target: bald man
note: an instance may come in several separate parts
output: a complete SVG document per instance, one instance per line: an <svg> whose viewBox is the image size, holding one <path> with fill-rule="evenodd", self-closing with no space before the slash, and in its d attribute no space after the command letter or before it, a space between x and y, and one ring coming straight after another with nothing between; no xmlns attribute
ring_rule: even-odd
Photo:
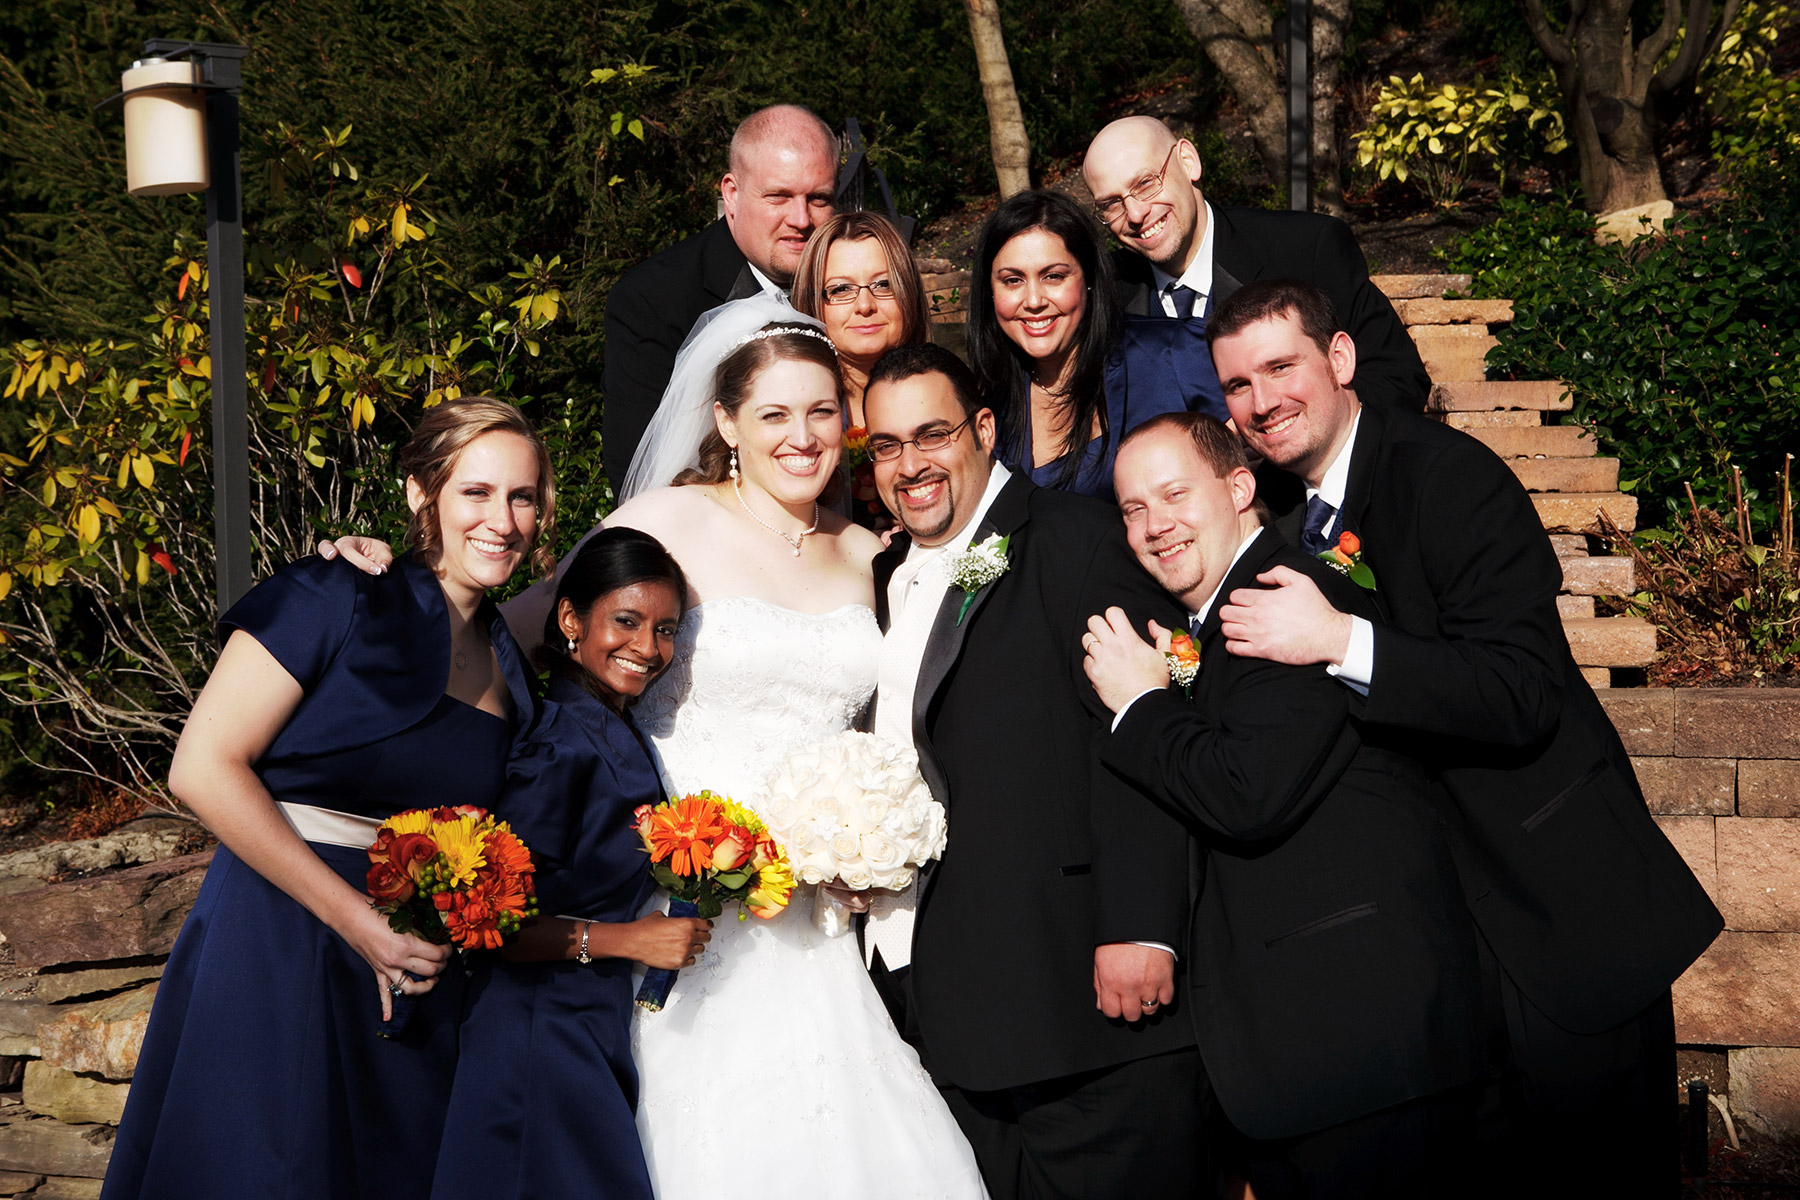
<svg viewBox="0 0 1800 1200"><path fill-rule="evenodd" d="M725 302L760 293L786 295L804 245L817 224L832 214L838 161L837 137L817 115L799 105L776 105L755 112L737 128L730 146L729 169L719 182L723 216L707 228L645 260L622 276L609 295L605 319L603 454L605 468L615 487L622 483L634 453L668 383L678 349L701 314Z"/></svg>
<svg viewBox="0 0 1800 1200"><path fill-rule="evenodd" d="M1265 278L1296 278L1315 285L1328 295L1357 347L1356 393L1366 402L1420 412L1431 384L1416 348L1387 298L1369 280L1366 262L1346 224L1322 214L1211 206L1201 192L1202 163L1191 141L1176 138L1159 119L1134 115L1108 124L1091 142L1082 167L1099 214L1124 248L1113 256L1122 301L1128 313L1123 359L1128 396L1162 401L1158 412L1180 408L1228 417L1205 338L1206 317L1242 285Z"/></svg>

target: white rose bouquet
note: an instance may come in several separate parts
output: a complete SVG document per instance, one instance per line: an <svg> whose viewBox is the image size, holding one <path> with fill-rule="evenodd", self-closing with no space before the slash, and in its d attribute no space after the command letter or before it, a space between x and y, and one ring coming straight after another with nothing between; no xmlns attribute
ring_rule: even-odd
<svg viewBox="0 0 1800 1200"><path fill-rule="evenodd" d="M772 772L760 809L774 837L785 846L796 881L814 886L836 879L852 890L884 889L903 890L915 881L917 867L940 856L946 843L946 815L919 774L917 754L912 748L866 733L846 731L798 751ZM847 911L823 893L815 905L815 922L820 929L837 937L850 930Z"/></svg>

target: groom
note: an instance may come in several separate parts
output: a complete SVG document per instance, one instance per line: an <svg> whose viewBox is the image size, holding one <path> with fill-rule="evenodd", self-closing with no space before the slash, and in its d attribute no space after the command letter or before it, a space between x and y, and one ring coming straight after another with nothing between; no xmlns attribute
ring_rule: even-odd
<svg viewBox="0 0 1800 1200"><path fill-rule="evenodd" d="M1110 718L1084 677L1080 641L1088 614L1118 605L1137 622L1179 616L1170 601L1134 561L1111 511L1089 499L1039 488L992 461L995 422L964 363L930 345L890 350L872 371L864 403L876 484L904 529L874 562L878 617L887 636L880 671L876 731L915 744L926 781L949 812L949 847L918 884L916 922L875 918L866 930L883 993L902 996L902 1031L918 1047L973 1147L993 1197L1188 1196L1200 1191L1198 1065L1191 1026L1174 1001L1175 947L1186 940L1189 842L1180 825L1095 762L1090 749ZM1002 570L983 584L957 572L968 549L1003 539Z"/></svg>

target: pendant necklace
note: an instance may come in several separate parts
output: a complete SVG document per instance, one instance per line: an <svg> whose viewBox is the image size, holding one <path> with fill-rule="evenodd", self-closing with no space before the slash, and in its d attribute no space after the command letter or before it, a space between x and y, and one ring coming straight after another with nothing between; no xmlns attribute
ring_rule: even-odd
<svg viewBox="0 0 1800 1200"><path fill-rule="evenodd" d="M739 504L755 522L784 540L792 549L793 555L797 557L801 556L803 539L818 529L819 505L815 498L812 525L796 534L790 535L777 528L765 521L752 510L742 496L740 482L734 477L732 483Z"/></svg>

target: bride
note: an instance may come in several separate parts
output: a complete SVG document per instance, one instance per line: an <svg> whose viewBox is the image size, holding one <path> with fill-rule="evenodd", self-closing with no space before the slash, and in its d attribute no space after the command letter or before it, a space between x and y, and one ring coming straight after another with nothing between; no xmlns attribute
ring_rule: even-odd
<svg viewBox="0 0 1800 1200"><path fill-rule="evenodd" d="M870 562L880 542L819 500L839 465L843 420L836 354L818 323L767 297L729 303L704 317L679 355L670 385L626 479L623 503L605 523L635 527L662 540L687 573L693 605L681 620L671 665L635 709L658 757L666 788L676 795L707 788L755 806L768 772L796 750L852 726L873 695L879 646ZM863 967L853 937L828 938L813 926L810 891L799 889L789 911L772 921L739 922L728 910L698 964L683 971L663 1012L639 1011L633 1034L642 1082L638 1123L656 1192L672 1199L740 1191L752 1177L751 1164L778 1164L771 1186L787 1194L885 1197L984 1196L972 1152L913 1050L901 1040Z"/></svg>

